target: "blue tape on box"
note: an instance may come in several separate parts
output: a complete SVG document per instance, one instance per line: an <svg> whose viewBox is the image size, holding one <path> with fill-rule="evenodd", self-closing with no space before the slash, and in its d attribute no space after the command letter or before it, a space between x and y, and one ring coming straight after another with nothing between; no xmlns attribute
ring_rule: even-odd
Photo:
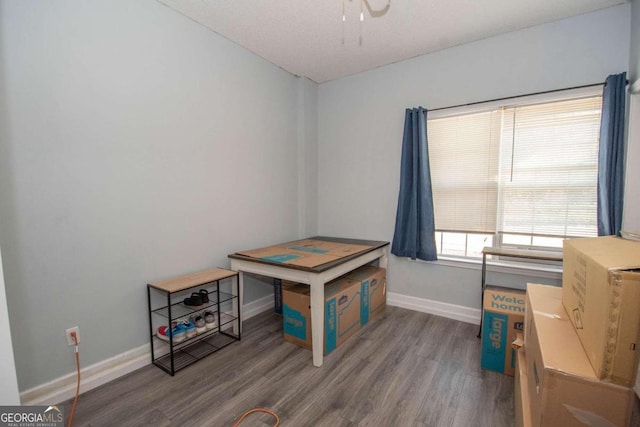
<svg viewBox="0 0 640 427"><path fill-rule="evenodd" d="M360 318L362 326L363 325L367 324L369 320L370 306L370 292L369 281L362 281L361 288L361 296L362 294L361 303L361 313Z"/></svg>
<svg viewBox="0 0 640 427"><path fill-rule="evenodd" d="M337 346L337 330L336 307L336 302L335 298L329 299L331 300L325 302L325 354L331 353Z"/></svg>
<svg viewBox="0 0 640 427"><path fill-rule="evenodd" d="M286 303L283 307L284 329L284 333L301 340L304 341L307 339L306 333L307 329L306 320L305 316L299 311L291 308Z"/></svg>
<svg viewBox="0 0 640 427"><path fill-rule="evenodd" d="M499 313L490 312L485 310L483 318L482 339L482 345L481 368L500 372L504 372L505 368L506 352L512 350L510 346L507 349L507 339L509 326L508 315Z"/></svg>

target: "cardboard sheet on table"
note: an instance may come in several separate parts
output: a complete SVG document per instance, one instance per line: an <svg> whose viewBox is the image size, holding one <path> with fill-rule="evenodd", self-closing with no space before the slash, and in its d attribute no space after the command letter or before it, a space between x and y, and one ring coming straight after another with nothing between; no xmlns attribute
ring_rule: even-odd
<svg viewBox="0 0 640 427"><path fill-rule="evenodd" d="M337 248L341 245L340 243L323 241L310 239L304 239L295 241L275 245L277 246L285 248L294 250L307 251L311 253L326 253Z"/></svg>
<svg viewBox="0 0 640 427"><path fill-rule="evenodd" d="M335 261L341 258L355 254L370 248L369 246L347 244L309 239L302 239L304 240L295 241L263 248L238 252L238 254L251 257L284 264L294 265L312 268L330 262Z"/></svg>
<svg viewBox="0 0 640 427"><path fill-rule="evenodd" d="M293 250L313 253L330 255L340 257L352 255L370 248L370 246L349 244L309 239L304 239L277 245L278 246Z"/></svg>
<svg viewBox="0 0 640 427"><path fill-rule="evenodd" d="M339 257L330 255L298 251L276 246L240 252L238 252L239 254L268 261L284 264L308 267L313 267L339 259Z"/></svg>

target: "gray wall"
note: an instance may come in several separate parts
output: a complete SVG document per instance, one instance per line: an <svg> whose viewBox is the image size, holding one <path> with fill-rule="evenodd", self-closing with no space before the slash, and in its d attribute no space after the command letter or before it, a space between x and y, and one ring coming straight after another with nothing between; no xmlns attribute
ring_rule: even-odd
<svg viewBox="0 0 640 427"><path fill-rule="evenodd" d="M20 400L13 349L10 324L8 313L1 252L0 249L0 339L3 344L0 348L0 360L2 360L0 367L0 384L3 384L0 388L0 405L20 405Z"/></svg>
<svg viewBox="0 0 640 427"><path fill-rule="evenodd" d="M229 266L226 255L237 250L298 238L297 149L298 80L288 73L152 0L112 0L106 1L1 1L1 55L0 106L0 244L3 250L7 297L20 389L24 390L74 371L73 353L65 344L64 329L79 324L84 367L148 342L145 283L212 266ZM272 287L253 281L245 292L246 303L272 292Z"/></svg>
<svg viewBox="0 0 640 427"><path fill-rule="evenodd" d="M317 137L318 133L317 124L318 84L305 77L299 77L298 82L298 156L299 174L298 178L299 228L299 235L307 237L317 235L318 225L318 156Z"/></svg>
<svg viewBox="0 0 640 427"><path fill-rule="evenodd" d="M2 384L0 391L0 405L16 405L20 404L19 392L15 367L13 347L11 336L10 321L8 314L5 283L1 257L2 246L0 241L0 341L4 343L0 349L0 360L2 360L2 365L0 368L0 384ZM3 67L0 65L0 143L5 140L7 136L6 116L7 106L5 101L6 97L6 93L2 85L4 72ZM6 172L3 168L2 157L3 153L0 145L0 189L2 189L8 178ZM2 33L0 30L0 64L2 64ZM1 23L2 10L0 7L0 21ZM2 199L0 199L0 209L2 206ZM2 217L2 211L0 211L0 222Z"/></svg>
<svg viewBox="0 0 640 427"><path fill-rule="evenodd" d="M434 108L580 85L603 82L607 75L627 70L629 58L629 3L593 13L502 35L463 45L320 85L318 122L319 136L319 227L321 234L391 240L395 221L399 176L400 152L405 108L420 106ZM389 291L463 306L480 307L480 270L411 261L391 256L389 264ZM520 277L518 281L554 282L558 280L541 277ZM494 281L510 281L509 276Z"/></svg>

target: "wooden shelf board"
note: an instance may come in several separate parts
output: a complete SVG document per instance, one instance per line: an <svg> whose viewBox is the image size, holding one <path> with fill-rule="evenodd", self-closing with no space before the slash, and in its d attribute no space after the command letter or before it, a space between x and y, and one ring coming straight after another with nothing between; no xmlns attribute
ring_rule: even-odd
<svg viewBox="0 0 640 427"><path fill-rule="evenodd" d="M238 273L234 271L220 268L214 268L206 270L152 283L149 284L150 286L167 292L172 293L219 280L236 276Z"/></svg>

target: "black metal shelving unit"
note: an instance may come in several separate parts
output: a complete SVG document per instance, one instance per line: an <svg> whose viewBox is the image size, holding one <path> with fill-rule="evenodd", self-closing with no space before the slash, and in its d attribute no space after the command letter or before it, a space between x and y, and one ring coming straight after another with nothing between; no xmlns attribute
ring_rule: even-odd
<svg viewBox="0 0 640 427"><path fill-rule="evenodd" d="M205 357L241 339L240 324L240 306L238 272L217 268L148 284L147 289L150 339L152 363L171 375ZM163 325L170 327L174 322L186 319L197 313L202 313L207 310L215 314L217 325L211 329L176 343L172 335L167 342L157 336L157 329ZM207 289L210 302L196 307L183 304L185 297L202 289ZM231 293L220 291L221 281L231 281Z"/></svg>

